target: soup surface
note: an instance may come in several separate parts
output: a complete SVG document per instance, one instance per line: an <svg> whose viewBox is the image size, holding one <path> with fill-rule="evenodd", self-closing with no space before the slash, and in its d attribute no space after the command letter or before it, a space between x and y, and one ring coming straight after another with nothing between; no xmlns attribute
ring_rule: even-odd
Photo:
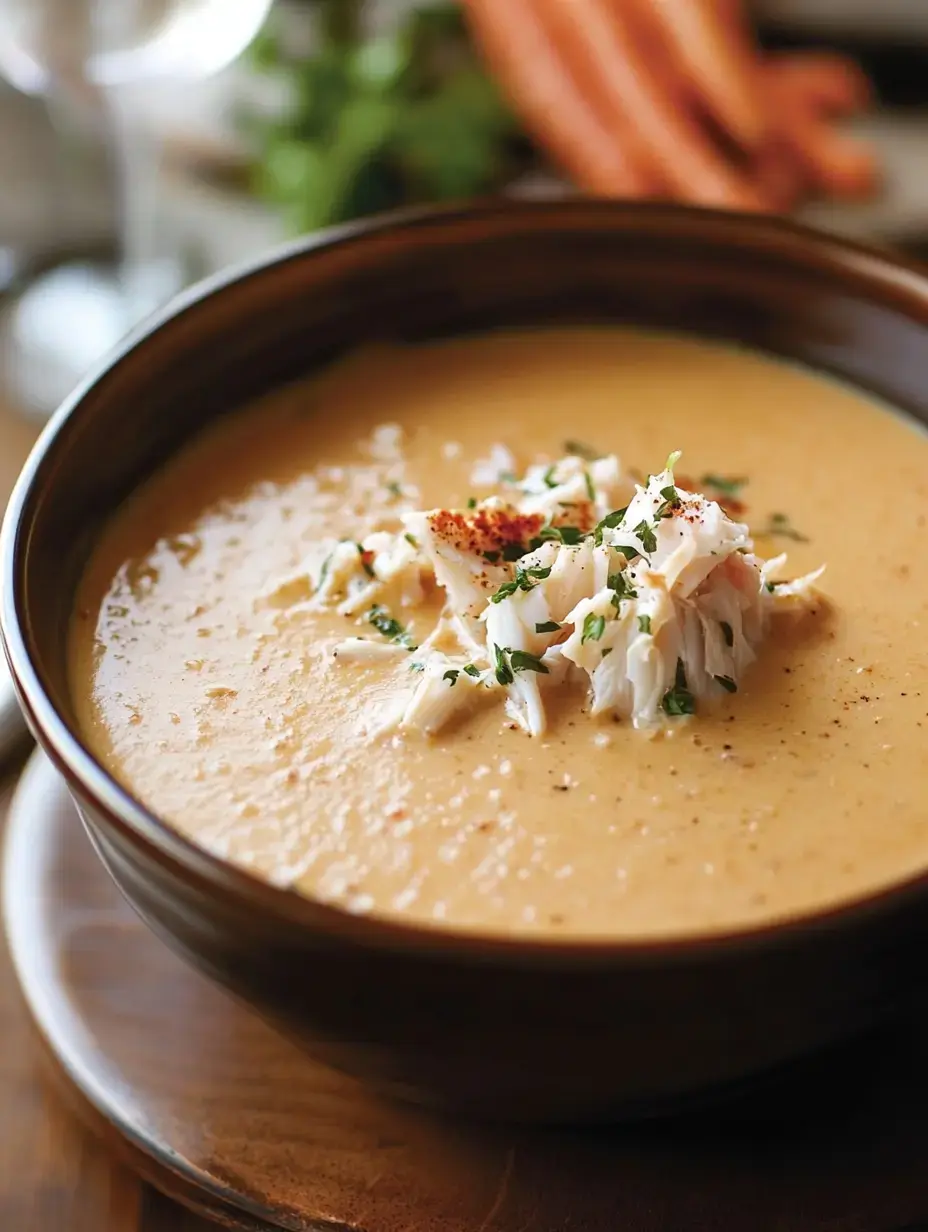
<svg viewBox="0 0 928 1232"><path fill-rule="evenodd" d="M732 927L797 913L889 882L928 864L928 814L920 775L927 715L928 583L918 563L928 512L928 440L918 429L848 388L756 355L690 340L611 329L514 333L363 353L213 427L136 494L108 527L83 579L72 628L72 688L84 737L101 761L137 798L204 847L278 883L349 907L479 930L573 935L652 936ZM655 736L582 713L573 698L554 708L545 736L533 739L488 706L431 739L418 733L377 733L374 717L397 685L394 662L332 664L331 645L358 630L358 618L313 610L299 584L274 588L324 538L360 538L373 523L402 509L463 506L474 489L474 463L502 442L523 468L579 437L644 473L681 448L680 472L746 478L738 494L763 556L788 550L791 575L826 562L827 617L771 635L736 696ZM435 610L408 613L410 633L424 637Z"/></svg>

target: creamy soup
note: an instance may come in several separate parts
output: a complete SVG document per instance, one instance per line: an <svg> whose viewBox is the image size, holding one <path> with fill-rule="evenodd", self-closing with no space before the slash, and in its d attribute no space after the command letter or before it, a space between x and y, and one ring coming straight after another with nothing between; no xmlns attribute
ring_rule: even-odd
<svg viewBox="0 0 928 1232"><path fill-rule="evenodd" d="M83 735L99 759L138 799L205 848L274 882L349 908L476 930L572 935L650 936L744 926L835 902L914 872L928 862L928 813L920 773L925 735L928 585L918 564L928 511L928 446L921 430L846 387L766 358L701 342L613 329L513 333L362 353L209 429L131 499L106 529L81 585L71 634L72 687ZM591 716L575 689L549 690L544 731L528 735L498 705L481 704L435 734L377 724L438 617L440 594L371 624L370 609L349 614L315 604L302 562L324 541L355 540L411 509L466 508L506 469L562 457L568 437L576 453L617 453L624 468L654 471L672 449L684 451L675 473L712 490L753 532L760 556L789 552L789 576L826 564L822 602L807 617L775 626L737 687L695 714L643 731L619 716ZM332 648L355 636L396 643L399 628L405 655L335 662Z"/></svg>

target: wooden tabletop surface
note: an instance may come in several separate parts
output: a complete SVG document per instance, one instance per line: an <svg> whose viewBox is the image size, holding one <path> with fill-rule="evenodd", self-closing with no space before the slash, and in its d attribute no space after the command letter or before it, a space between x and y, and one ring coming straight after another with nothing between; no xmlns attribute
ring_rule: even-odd
<svg viewBox="0 0 928 1232"><path fill-rule="evenodd" d="M210 1226L160 1197L109 1156L107 1150L79 1125L46 1080L44 1067L4 944L0 948L0 1182L0 1229L10 1232L204 1232ZM0 814L4 822L18 766L8 767L0 793Z"/></svg>
<svg viewBox="0 0 928 1232"><path fill-rule="evenodd" d="M0 1228L5 1232L202 1232L210 1226L161 1198L111 1158L106 1150L79 1126L46 1081L30 1023L22 1003L4 944L0 941ZM5 500L37 430L0 405L0 501ZM3 824L22 759L3 767L0 779L0 828Z"/></svg>

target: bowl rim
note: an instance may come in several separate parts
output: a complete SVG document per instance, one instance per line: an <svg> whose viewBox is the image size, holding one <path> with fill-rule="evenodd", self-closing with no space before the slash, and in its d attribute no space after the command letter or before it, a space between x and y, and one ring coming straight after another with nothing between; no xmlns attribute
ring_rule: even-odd
<svg viewBox="0 0 928 1232"><path fill-rule="evenodd" d="M111 775L72 729L53 702L32 660L20 616L19 562L24 543L23 520L41 476L41 467L71 418L100 381L137 352L160 328L225 290L280 267L370 237L420 235L441 224L500 217L510 223L549 220L555 229L571 215L592 220L607 217L631 232L661 226L726 242L756 253L767 247L784 249L874 293L918 307L928 332L928 266L878 247L848 240L788 219L679 204L598 200L559 193L538 200L489 199L448 205L405 208L332 227L287 242L195 283L133 330L81 382L51 418L36 441L11 494L0 533L0 638L21 705L39 744L73 792L91 802L114 826L160 864L178 864L188 876L244 906L311 933L341 934L353 944L511 965L632 965L721 958L734 951L780 948L802 934L860 925L928 895L928 866L872 890L806 911L724 928L625 936L498 933L373 913L360 915L267 880L208 852L145 806Z"/></svg>

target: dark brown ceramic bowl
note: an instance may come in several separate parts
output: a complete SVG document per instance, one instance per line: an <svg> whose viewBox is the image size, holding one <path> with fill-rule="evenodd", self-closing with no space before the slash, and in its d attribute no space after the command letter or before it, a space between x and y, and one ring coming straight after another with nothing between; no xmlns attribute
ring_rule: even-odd
<svg viewBox="0 0 928 1232"><path fill-rule="evenodd" d="M154 816L110 778L81 743L67 689L65 635L77 577L101 526L129 492L208 421L320 365L344 348L375 338L419 338L528 323L623 321L730 339L828 370L928 420L928 279L897 261L781 222L680 208L560 201L405 215L330 232L193 290L132 339L68 403L41 437L13 497L3 532L2 624L6 653L33 732L70 785L97 851L130 903L171 946L320 1056L394 1094L496 1117L561 1120L640 1114L738 1085L868 1026L896 1004L923 958L928 927L928 875L841 909L733 935L644 943L489 939L349 914L266 884L202 852Z"/></svg>

